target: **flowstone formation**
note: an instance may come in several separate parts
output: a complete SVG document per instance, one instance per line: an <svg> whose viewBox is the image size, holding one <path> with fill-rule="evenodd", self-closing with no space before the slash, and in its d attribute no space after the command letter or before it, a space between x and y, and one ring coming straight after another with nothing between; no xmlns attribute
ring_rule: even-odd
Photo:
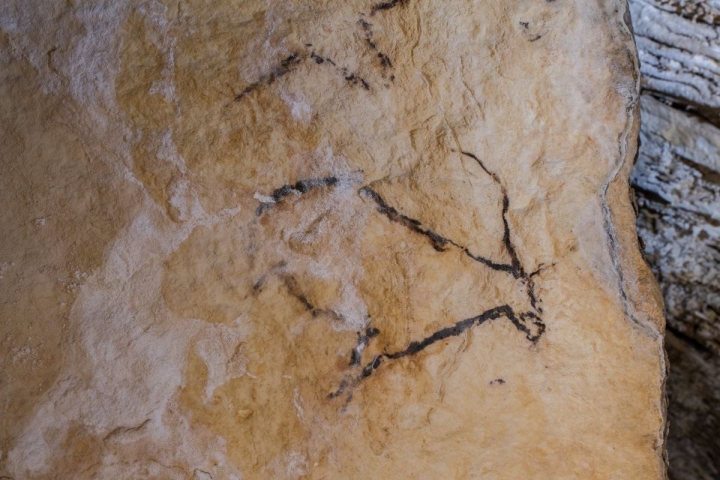
<svg viewBox="0 0 720 480"><path fill-rule="evenodd" d="M61 478L296 479L303 478L609 478L664 479L663 320L660 296L639 253L628 186L638 135L638 67L626 4L618 1L391 2L96 2L91 4L12 2L0 11L2 74L2 231L0 235L2 342L0 478Z"/></svg>

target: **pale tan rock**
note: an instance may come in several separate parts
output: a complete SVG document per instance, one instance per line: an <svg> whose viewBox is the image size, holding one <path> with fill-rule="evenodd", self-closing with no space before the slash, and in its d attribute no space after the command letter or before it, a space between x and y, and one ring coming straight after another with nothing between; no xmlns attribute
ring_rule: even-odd
<svg viewBox="0 0 720 480"><path fill-rule="evenodd" d="M14 478L315 478L664 479L663 321L660 297L638 251L627 180L637 145L637 61L623 1L391 2L96 2L92 4L12 2L2 8L2 238L2 353L0 474Z"/></svg>

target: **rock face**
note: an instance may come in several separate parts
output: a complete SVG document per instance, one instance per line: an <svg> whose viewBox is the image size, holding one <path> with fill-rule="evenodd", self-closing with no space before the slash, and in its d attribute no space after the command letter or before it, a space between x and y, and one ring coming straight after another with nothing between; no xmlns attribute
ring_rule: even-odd
<svg viewBox="0 0 720 480"><path fill-rule="evenodd" d="M641 64L643 90L641 144L637 165L633 173L633 182L639 206L638 230L646 245L646 255L661 284L667 309L669 331L667 347L671 363L668 390L670 399L668 448L672 478L687 480L720 478L720 445L714 432L720 429L720 320L720 130L720 100L718 89L720 78L720 44L718 33L720 22L720 5L716 0L677 2L633 0L631 9Z"/></svg>
<svg viewBox="0 0 720 480"><path fill-rule="evenodd" d="M642 147L634 174L633 181L642 211L639 221L639 229L646 241L646 254L662 283L670 323L674 331L698 343L707 349L720 353L720 274L717 270L719 250L717 242L720 237L720 130L710 124L670 107L650 96L644 96L641 101L643 122L641 137Z"/></svg>
<svg viewBox="0 0 720 480"><path fill-rule="evenodd" d="M628 182L638 138L638 66L625 3L613 0L489 2L394 0L386 2L121 2L67 3L8 2L0 9L2 206L0 314L2 318L0 476L15 478L488 478L664 479L663 320L660 296L638 250Z"/></svg>
<svg viewBox="0 0 720 480"><path fill-rule="evenodd" d="M644 90L676 99L701 111L715 119L720 120L720 53L718 49L718 26L720 22L720 3L716 0L632 0L630 4L641 66L643 85Z"/></svg>
<svg viewBox="0 0 720 480"><path fill-rule="evenodd" d="M720 473L720 446L714 433L720 428L720 385L717 380L720 369L720 276L718 270L720 250L720 130L696 117L668 106L649 95L643 95L641 102L643 123L640 154L633 176L633 185L637 193L640 210L638 229L646 245L646 256L661 283L666 303L670 332L667 347L671 361L669 388L670 402L669 416L670 420L669 451L673 477L681 479L716 478Z"/></svg>

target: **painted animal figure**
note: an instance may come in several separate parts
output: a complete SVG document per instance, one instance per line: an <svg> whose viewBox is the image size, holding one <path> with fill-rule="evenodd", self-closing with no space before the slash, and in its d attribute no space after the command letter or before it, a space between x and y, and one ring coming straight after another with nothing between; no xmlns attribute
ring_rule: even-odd
<svg viewBox="0 0 720 480"><path fill-rule="evenodd" d="M542 308L535 290L534 277L541 271L527 272L523 266L516 251L507 217L510 204L507 190L497 175L486 168L482 161L472 153L462 151L461 155L475 162L499 190L501 197L502 245L509 262L505 263L495 261L472 252L468 247L427 227L420 221L402 213L392 206L371 186L366 185L356 190L357 195L368 205L374 206L374 211L391 222L417 235L425 237L432 248L438 252L443 252L453 249L471 259L481 269L487 269L494 275L512 279L523 292L525 300L519 304L515 302L499 303L492 307L443 327L422 338L418 338L399 348L384 348L383 352L364 358L366 349L380 336L380 330L369 323L358 335L357 344L349 354L349 372L344 377L337 389L329 394L330 399L346 395L348 402L352 397L353 390L382 367L390 362L419 353L446 339L458 336L473 328L494 320L507 319L529 342L537 343L544 334L546 326L542 319ZM302 180L276 189L267 196L260 195L260 204L256 211L258 217L264 216L280 205L316 190L330 189L357 183L357 179L336 175ZM306 295L293 275L281 272L288 291L314 316L328 315L337 321L343 322L344 314L332 309L320 308Z"/></svg>

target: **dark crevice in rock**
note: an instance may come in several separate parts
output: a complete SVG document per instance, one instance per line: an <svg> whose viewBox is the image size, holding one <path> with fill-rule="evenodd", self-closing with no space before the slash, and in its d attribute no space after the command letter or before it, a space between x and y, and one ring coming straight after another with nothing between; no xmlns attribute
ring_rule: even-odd
<svg viewBox="0 0 720 480"><path fill-rule="evenodd" d="M711 480L720 478L720 438L717 434L720 429L720 378L717 374L720 369L720 357L716 353L697 347L694 341L669 330L666 339L666 346L671 367L668 383L668 394L670 405L668 414L670 426L668 442L668 450L670 462L670 478L674 480L692 480L703 479Z"/></svg>
<svg viewBox="0 0 720 480"><path fill-rule="evenodd" d="M716 127L720 128L720 110L709 108L690 99L670 95L665 92L656 91L648 87L644 87L641 94L650 96L655 99L676 110L683 112L701 121L712 125Z"/></svg>
<svg viewBox="0 0 720 480"><path fill-rule="evenodd" d="M701 175L704 181L709 183L713 183L720 186L720 171L715 170L704 165L700 164L689 158L683 156L677 155L678 159L685 165L693 169L698 171Z"/></svg>
<svg viewBox="0 0 720 480"><path fill-rule="evenodd" d="M720 128L720 103L717 95L720 88L717 29L720 13L716 4L706 0L630 0L641 64L643 91L640 160L634 170L632 182L639 196L638 229L646 244L645 255L660 284L666 304L667 326L666 344L670 359L670 373L667 383L670 401L668 414L670 427L667 445L670 461L670 478L675 480L720 479L720 441L715 433L720 429L720 322L720 278L717 273L718 218L714 213L720 211L720 173L713 168L713 148L718 145L716 128Z"/></svg>
<svg viewBox="0 0 720 480"><path fill-rule="evenodd" d="M633 185L633 189L643 197L648 200L657 203L661 205L671 205L672 202L664 198L658 193L654 191L645 188L638 185Z"/></svg>

